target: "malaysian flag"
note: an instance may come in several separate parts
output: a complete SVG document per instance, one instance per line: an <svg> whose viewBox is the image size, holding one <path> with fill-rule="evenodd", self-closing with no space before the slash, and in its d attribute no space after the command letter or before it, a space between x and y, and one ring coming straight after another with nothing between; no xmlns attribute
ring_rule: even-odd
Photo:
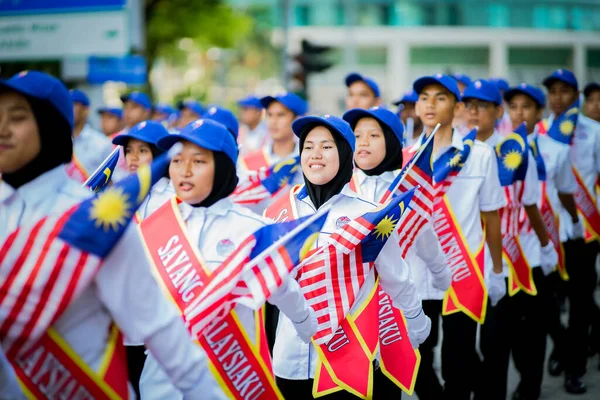
<svg viewBox="0 0 600 400"><path fill-rule="evenodd" d="M550 137L558 142L570 145L572 143L578 119L579 109L579 99L577 99L566 111L557 116L556 116L547 132Z"/></svg>
<svg viewBox="0 0 600 400"><path fill-rule="evenodd" d="M394 197L387 203L351 221L327 238L328 245L320 248L307 258L300 266L296 278L307 301L317 314L318 326L317 332L313 339L317 344L327 343L341 324L352 307L379 253L396 228L404 211L413 197L415 188L401 195Z"/></svg>
<svg viewBox="0 0 600 400"><path fill-rule="evenodd" d="M107 187L112 177L114 170L118 163L120 150L120 146L117 146L111 153L94 172L86 181L83 186L89 187L94 193L98 193L106 187Z"/></svg>
<svg viewBox="0 0 600 400"><path fill-rule="evenodd" d="M238 186L235 191L231 194L230 199L239 204L257 204L269 197L273 197L283 188L289 184L300 167L300 156L296 156L282 161L268 168L263 168L249 176L248 180L244 183Z"/></svg>
<svg viewBox="0 0 600 400"><path fill-rule="evenodd" d="M184 311L184 318L193 336L197 337L210 324L218 323L238 303L256 310L260 308L271 295L276 291L309 251L317 237L328 215L328 209L322 209L318 214L293 221L265 226L248 237L210 276L203 291Z"/></svg>
<svg viewBox="0 0 600 400"><path fill-rule="evenodd" d="M30 225L23 225L0 241L0 342L10 360L14 359L32 346L93 280L104 259L111 251L124 233L137 209L153 184L162 177L169 163L169 158L165 153L150 166L141 167L136 173L106 190L76 205L61 215L46 217Z"/></svg>
<svg viewBox="0 0 600 400"><path fill-rule="evenodd" d="M386 192L382 200L383 201L390 197L404 193L414 188L419 188L415 192L408 211L404 215L400 222L399 232L400 240L399 244L402 258L405 258L408 251L414 242L420 231L424 226L432 220L433 204L435 194L433 184L433 171L431 162L433 151L433 144L432 135L426 142L422 143L418 151L411 159L409 163L405 166ZM421 141L425 141L424 134Z"/></svg>

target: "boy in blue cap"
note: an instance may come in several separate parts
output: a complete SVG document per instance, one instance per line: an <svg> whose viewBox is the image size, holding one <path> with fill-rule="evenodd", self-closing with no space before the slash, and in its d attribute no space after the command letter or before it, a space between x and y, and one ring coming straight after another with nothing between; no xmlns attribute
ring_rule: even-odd
<svg viewBox="0 0 600 400"><path fill-rule="evenodd" d="M72 89L70 93L73 104L74 126L72 135L73 141L74 161L72 167L74 167L69 169L71 178L79 180L82 184L87 179L112 151L112 146L107 138L101 133L94 129L87 123L90 103L86 94L80 90Z"/></svg>
<svg viewBox="0 0 600 400"><path fill-rule="evenodd" d="M111 137L123 129L122 109L114 107L100 107L97 111L101 118L101 128L104 135L108 137Z"/></svg>
<svg viewBox="0 0 600 400"><path fill-rule="evenodd" d="M238 140L240 146L240 150L242 154L258 150L266 144L269 138L266 124L263 120L264 112L264 108L261 103L259 98L253 95L249 95L241 99L237 103L240 109L240 113L239 118L242 126Z"/></svg>
<svg viewBox="0 0 600 400"><path fill-rule="evenodd" d="M590 225L585 216L591 212L587 206L583 207L582 199L591 199L595 207L594 213L598 213L598 207L595 203L595 187L600 168L600 124L580 114L575 127L567 133L571 135L571 159L578 188L575 197L578 203L579 216L584 219L586 227L585 237L589 238L590 242L586 243L578 226L563 208L560 228L565 230L568 239L565 244L566 262L569 279L567 286L570 307L565 366L565 391L575 394L584 393L588 390L582 379L585 373L588 351L588 333L594 308L594 293L597 276L595 268L595 261L600 248L596 238L599 228ZM578 81L572 72L564 69L558 69L544 79L543 84L548 90L548 100L552 113L546 126L551 127L554 119L571 108L579 96ZM587 229L591 226L592 232Z"/></svg>
<svg viewBox="0 0 600 400"><path fill-rule="evenodd" d="M600 123L600 84L596 82L592 82L587 85L584 89L584 101L583 112L585 116L595 121Z"/></svg>
<svg viewBox="0 0 600 400"><path fill-rule="evenodd" d="M176 111L175 108L168 104L162 103L158 103L153 107L151 119L158 122L163 122L167 121L170 116Z"/></svg>
<svg viewBox="0 0 600 400"><path fill-rule="evenodd" d="M123 118L125 126L125 129L129 129L141 122L150 119L152 114L152 104L149 97L144 93L135 91L126 95L122 95L120 98L123 104Z"/></svg>
<svg viewBox="0 0 600 400"><path fill-rule="evenodd" d="M458 73L451 76L457 81L458 89L459 87L459 92L460 92L462 96L467 86L469 86L472 82L471 78L464 74Z"/></svg>
<svg viewBox="0 0 600 400"><path fill-rule="evenodd" d="M481 328L481 351L484 357L483 386L483 397L493 399L506 399L508 365L511 350L517 369L522 375L517 395L534 399L539 397L542 379L546 337L544 311L547 293L545 276L553 271L558 261L558 256L553 243L549 239L537 205L539 197L539 186L535 160L530 152L526 155L527 165L524 180L504 187L507 194L507 205L500 210L502 235L506 237L515 237L522 245L522 255L531 269L534 282L538 295L531 295L521 291L510 297L505 297L494 307L488 309L485 322ZM502 97L495 83L484 80L477 80L467 87L463 95L465 106L465 117L469 130L478 127L477 139L496 149L503 139L495 129L495 121L504 114ZM524 209L529 220L517 220L512 216L519 215ZM503 272L506 278L509 274L509 262L505 257ZM529 229L523 229L524 223L528 223ZM504 255L512 253L506 250Z"/></svg>
<svg viewBox="0 0 600 400"><path fill-rule="evenodd" d="M203 118L213 120L221 124L226 127L228 131L232 134L236 142L238 138L239 128L239 123L233 112L225 108L217 106L212 106L204 113Z"/></svg>
<svg viewBox="0 0 600 400"><path fill-rule="evenodd" d="M439 122L440 127L433 139L433 158L434 186L445 201L434 200L434 227L445 255L447 264L453 271L452 291L458 296L464 296L456 283L462 281L457 265L469 265L470 277L475 278L480 267L473 259L483 259L485 267L490 273L484 279L493 306L507 293L502 272L502 242L498 210L505 205L504 193L500 185L496 157L492 149L482 142L463 137L452 125L453 119L462 108L460 93L455 79L443 74L421 77L413 83L413 89L418 93L417 112L423 122L426 136L430 135ZM437 343L439 328L438 318L442 313L444 297L448 295L433 286L432 279L426 270L418 274L413 272L414 278L421 278L423 282L414 281L422 289L420 293L425 309L432 320L431 336L419 347L423 355L416 384L416 390L420 400L439 399L465 400L470 399L475 385L476 370L479 360L476 350L477 324L483 316L473 318L464 312L456 312L443 315L442 370L445 385L443 389L432 366L433 350ZM472 280L473 285L479 285L480 296L477 300L482 308L486 301L484 282ZM452 166L453 174L445 172L448 165ZM485 233L481 223L482 217L485 221ZM418 143L411 149L416 152ZM456 244L460 239L462 246Z"/></svg>
<svg viewBox="0 0 600 400"><path fill-rule="evenodd" d="M404 135L404 146L412 146L417 138L421 136L423 129L423 125L420 118L417 115L415 106L419 96L412 90L411 90L404 93L403 97L391 103L399 107L397 113L401 120L405 128Z"/></svg>
<svg viewBox="0 0 600 400"><path fill-rule="evenodd" d="M199 102L194 100L186 100L188 101L183 101L178 104L179 117L176 123L175 128L180 130L184 128L190 123L196 120L201 118L205 110Z"/></svg>
<svg viewBox="0 0 600 400"><path fill-rule="evenodd" d="M349 73L345 79L345 83L348 89L348 93L346 99L346 106L347 110L355 108L369 109L370 108L381 104L380 92L379 87L375 81L372 78L366 77L358 73Z"/></svg>

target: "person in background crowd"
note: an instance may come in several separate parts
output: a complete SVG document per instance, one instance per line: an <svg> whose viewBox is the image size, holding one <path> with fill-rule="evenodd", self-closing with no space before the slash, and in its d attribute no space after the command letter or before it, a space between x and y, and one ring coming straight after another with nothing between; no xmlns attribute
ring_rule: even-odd
<svg viewBox="0 0 600 400"><path fill-rule="evenodd" d="M596 82L592 82L587 85L584 89L584 97L583 114L587 117L595 121L600 123L600 84Z"/></svg>
<svg viewBox="0 0 600 400"><path fill-rule="evenodd" d="M456 80L461 96L464 92L467 86L469 86L472 82L471 78L464 74L458 73L451 76Z"/></svg>
<svg viewBox="0 0 600 400"><path fill-rule="evenodd" d="M468 134L468 129L466 126L464 105L461 101L459 104L459 109L455 116L452 124L455 128L459 130L459 133L464 134ZM467 86L473 82L468 75L458 73L451 76L456 82L461 96Z"/></svg>
<svg viewBox="0 0 600 400"><path fill-rule="evenodd" d="M249 95L239 100L237 103L240 109L240 114L239 118L242 126L238 140L240 147L240 153L245 154L258 150L267 144L269 138L267 125L263 120L264 112L264 108L261 103L259 98L253 95Z"/></svg>
<svg viewBox="0 0 600 400"><path fill-rule="evenodd" d="M186 127L190 123L196 120L201 118L205 110L199 102L194 100L186 100L188 101L183 101L178 104L179 115L176 123L175 128L180 130Z"/></svg>
<svg viewBox="0 0 600 400"><path fill-rule="evenodd" d="M216 121L226 127L236 140L237 142L239 130L239 123L233 112L225 108L217 106L212 106L204 113L202 118Z"/></svg>
<svg viewBox="0 0 600 400"><path fill-rule="evenodd" d="M74 126L72 135L73 137L73 144L74 158L81 171L86 180L105 159L112 151L112 146L109 139L101 133L92 128L88 123L88 118L90 102L88 96L83 92L74 88L70 92L73 104Z"/></svg>
<svg viewBox="0 0 600 400"><path fill-rule="evenodd" d="M346 100L346 109L360 108L367 109L381 104L380 92L379 87L375 81L372 78L366 77L358 73L351 73L346 76L345 81L346 86L348 89Z"/></svg>
<svg viewBox="0 0 600 400"><path fill-rule="evenodd" d="M120 98L123 104L123 118L126 130L131 128L141 122L150 119L152 114L152 104L149 97L145 93L139 92L133 92L122 96Z"/></svg>
<svg viewBox="0 0 600 400"><path fill-rule="evenodd" d="M403 146L412 146L417 138L423 133L423 125L421 119L417 115L415 105L418 99L418 95L412 90L405 92L401 98L391 103L399 107L397 113L399 116L401 121L405 127L403 141Z"/></svg>
<svg viewBox="0 0 600 400"><path fill-rule="evenodd" d="M168 104L162 103L158 103L153 107L151 119L158 122L163 122L168 121L169 117L176 111L175 108Z"/></svg>
<svg viewBox="0 0 600 400"><path fill-rule="evenodd" d="M567 293L569 301L569 322L567 330L565 370L565 390L569 393L578 394L587 392L587 388L582 378L585 374L588 354L588 335L594 309L594 291L596 287L597 276L595 264L600 247L596 239L586 243L581 226L562 208L560 224L568 239L565 244L566 264L569 280L567 284ZM600 172L600 124L593 120L580 114L574 131L566 132L572 134L571 159L578 186L578 191L592 195ZM560 68L544 79L543 84L548 90L548 100L552 114L548 120L548 127L552 126L553 120L573 106L579 95L577 79L571 71ZM578 203L579 217L586 219L585 211L589 215L590 210L584 209ZM598 214L597 205L594 213ZM595 235L590 233L591 238Z"/></svg>
<svg viewBox="0 0 600 400"><path fill-rule="evenodd" d="M98 109L98 113L101 117L101 128L104 135L108 137L112 137L118 132L122 130L124 126L123 123L123 113L121 108L111 107L106 106Z"/></svg>
<svg viewBox="0 0 600 400"><path fill-rule="evenodd" d="M508 113L508 105L504 102L504 112L501 118L496 121L496 128L499 133L504 136L512 132L513 127L512 124L511 119ZM502 78L494 78L489 80L496 85L500 92L503 97L504 93L509 90L509 82Z"/></svg>

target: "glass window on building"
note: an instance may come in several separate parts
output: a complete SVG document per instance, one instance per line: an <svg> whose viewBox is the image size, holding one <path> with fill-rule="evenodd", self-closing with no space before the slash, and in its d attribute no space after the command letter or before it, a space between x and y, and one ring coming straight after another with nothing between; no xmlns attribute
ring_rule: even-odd
<svg viewBox="0 0 600 400"><path fill-rule="evenodd" d="M488 12L487 19L489 26L494 27L506 27L510 25L510 18L509 7L505 4L492 4L488 6Z"/></svg>
<svg viewBox="0 0 600 400"><path fill-rule="evenodd" d="M378 26L391 25L394 19L393 12L394 10L391 4L387 2L380 2L378 3L372 2L372 4L358 4L356 14L357 24L361 26Z"/></svg>
<svg viewBox="0 0 600 400"><path fill-rule="evenodd" d="M397 1L394 6L394 17L395 19L393 25L404 26L419 26L424 25L424 15L423 8L417 4L413 2L403 2Z"/></svg>
<svg viewBox="0 0 600 400"><path fill-rule="evenodd" d="M564 6L552 6L540 5L538 6L534 6L533 11L533 27L537 28L554 29L567 29L568 26L567 21L568 13Z"/></svg>
<svg viewBox="0 0 600 400"><path fill-rule="evenodd" d="M310 14L310 6L306 5L298 5L294 7L295 23L296 26L307 26L311 25Z"/></svg>
<svg viewBox="0 0 600 400"><path fill-rule="evenodd" d="M387 65L387 47L362 47L357 49L358 64L362 66L368 66Z"/></svg>

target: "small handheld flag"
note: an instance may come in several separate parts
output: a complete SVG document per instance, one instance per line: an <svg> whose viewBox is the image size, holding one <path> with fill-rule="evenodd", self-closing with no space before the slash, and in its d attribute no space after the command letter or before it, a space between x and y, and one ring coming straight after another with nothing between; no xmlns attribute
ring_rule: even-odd
<svg viewBox="0 0 600 400"><path fill-rule="evenodd" d="M169 163L169 156L165 153L150 165L142 166L137 172L108 189L85 200L58 216L48 216L30 225L20 227L5 238L0 238L0 312L3 317L0 327L0 341L9 359L13 360L37 341L66 309L94 279L104 259L111 251L125 232L134 214L153 184L161 178Z"/></svg>
<svg viewBox="0 0 600 400"><path fill-rule="evenodd" d="M566 111L557 116L554 120L547 133L551 138L561 143L568 144L572 144L573 139L578 119L579 109L579 99L577 99Z"/></svg>
<svg viewBox="0 0 600 400"><path fill-rule="evenodd" d="M526 123L522 123L513 133L508 134L505 139L496 145L495 150L498 163L499 178L502 186L507 186L512 184L515 180L523 181L527 172L529 147L527 141Z"/></svg>
<svg viewBox="0 0 600 400"><path fill-rule="evenodd" d="M266 169L262 169L250 176L247 182L237 187L231 196L231 200L239 204L256 204L267 198L275 196L280 190L289 184L293 177L300 167L300 156L296 156L282 161Z"/></svg>
<svg viewBox="0 0 600 400"><path fill-rule="evenodd" d="M119 155L121 147L117 146L86 181L82 186L88 187L95 193L97 193L104 189L109 183L112 177L114 170L117 165L119 159Z"/></svg>

